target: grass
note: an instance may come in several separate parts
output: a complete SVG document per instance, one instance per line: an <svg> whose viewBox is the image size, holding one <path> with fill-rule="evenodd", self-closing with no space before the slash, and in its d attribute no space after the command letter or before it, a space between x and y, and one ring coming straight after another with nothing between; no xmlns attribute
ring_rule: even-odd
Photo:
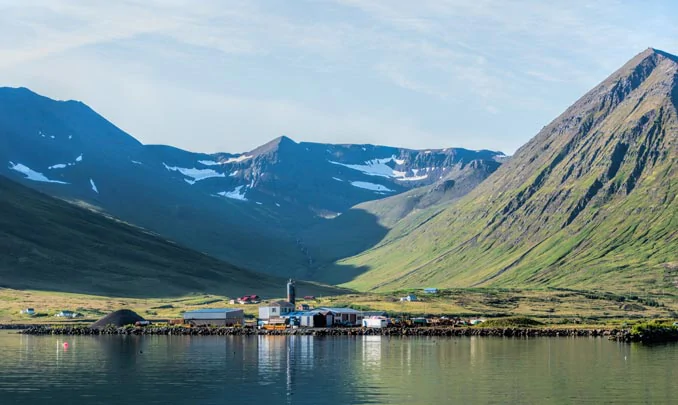
<svg viewBox="0 0 678 405"><path fill-rule="evenodd" d="M634 291L646 294L660 294L664 291L678 293L678 272L675 267L678 244L678 201L674 146L661 142L660 134L669 133L675 126L675 118L665 116L655 131L650 125L637 134L624 159L615 161L620 170L611 170L613 152L624 140L618 137L636 124L621 112L630 105L624 102L618 111L614 110L585 136L579 137L577 126L556 137L550 136L551 125L468 195L443 209L424 210L400 220L377 246L339 263L347 268L370 268L343 286L363 291L384 291L411 286L424 287L486 287L529 288L562 287L585 289L605 289L620 293ZM649 95L637 110L645 112L671 100L656 100ZM639 173L634 189L629 193L625 185L633 172ZM593 195L586 195L596 181L603 184ZM655 160L642 161L638 156L647 154L660 156Z"/></svg>
<svg viewBox="0 0 678 405"><path fill-rule="evenodd" d="M202 291L212 294L230 296L255 291L261 296L277 295L287 280L267 275L257 274L184 247L138 228L34 191L0 176L0 278L0 287L49 291L58 291L100 296L138 297L143 298L185 296L194 291ZM308 283L300 283L300 287L310 294L340 293L339 289ZM16 297L6 296L0 299L0 304Z"/></svg>
<svg viewBox="0 0 678 405"><path fill-rule="evenodd" d="M618 295L590 291L493 289L478 288L474 289L447 289L433 295L419 295L419 302L401 302L397 299L413 291L404 290L386 293L355 293L343 295L317 296L316 300L307 302L313 307L337 307L350 306L364 311L373 310L385 311L394 316L446 315L468 317L483 317L490 322L511 322L515 324L520 319L528 318L547 325L598 325L621 326L654 319L678 319L678 297L669 295L653 297L662 306L635 306L630 310L624 308L624 303L637 302L624 297L623 303ZM149 319L168 319L179 318L184 311L209 307L235 307L244 309L247 315L254 316L258 315L258 305L231 305L227 296L200 294L166 298L138 298L102 296L5 289L0 289L0 323L49 323L62 321L52 315L60 310L77 310L85 315L79 322L93 322L109 312L123 308L132 310ZM32 307L44 317L30 317L20 314L20 309ZM514 318L509 321L498 321L502 318ZM414 291L418 295L422 291Z"/></svg>

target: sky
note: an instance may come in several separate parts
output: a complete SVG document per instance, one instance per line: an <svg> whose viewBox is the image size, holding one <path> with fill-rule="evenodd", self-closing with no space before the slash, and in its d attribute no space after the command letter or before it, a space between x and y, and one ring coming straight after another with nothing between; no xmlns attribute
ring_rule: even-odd
<svg viewBox="0 0 678 405"><path fill-rule="evenodd" d="M678 5L673 1L599 0L595 1L489 0L198 0L0 0L0 86L25 87L53 99L82 101L145 144L169 144L196 152L244 152L284 134L298 141L338 143L369 143L422 149L452 147L498 150L511 154L571 104L640 51L652 47L678 54Z"/></svg>

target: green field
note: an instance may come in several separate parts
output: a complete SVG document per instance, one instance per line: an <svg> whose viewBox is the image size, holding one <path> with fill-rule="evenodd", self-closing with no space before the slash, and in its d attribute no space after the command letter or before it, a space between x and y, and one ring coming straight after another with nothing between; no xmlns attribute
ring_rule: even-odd
<svg viewBox="0 0 678 405"><path fill-rule="evenodd" d="M412 316L439 315L491 318L518 316L530 317L546 324L557 325L585 324L590 325L619 323L632 319L678 319L678 295L655 295L649 296L619 295L610 293L552 289L536 290L482 289L448 289L433 295L426 295L417 290L419 302L400 302L398 298L410 292L406 290L383 294L351 293L343 295L318 296L312 301L303 301L314 307L351 307L363 311L374 310L386 311L393 316ZM180 297L147 299L0 289L0 323L39 323L72 322L53 317L59 310L69 310L81 312L85 317L74 322L92 322L110 312L120 309L130 309L149 319L179 319L184 311L203 308L226 307L244 308L246 314L257 316L258 305L228 305L229 297L206 294L193 294ZM20 314L22 308L33 307L39 315L32 317Z"/></svg>

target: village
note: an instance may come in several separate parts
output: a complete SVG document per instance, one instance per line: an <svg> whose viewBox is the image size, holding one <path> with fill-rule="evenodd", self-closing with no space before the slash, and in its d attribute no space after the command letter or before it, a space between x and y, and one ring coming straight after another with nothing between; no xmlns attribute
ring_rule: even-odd
<svg viewBox="0 0 678 405"><path fill-rule="evenodd" d="M256 295L246 295L230 301L231 304L251 305L261 304L258 309L258 318L246 318L244 310L237 308L207 308L183 312L183 319L171 320L170 323L197 326L246 326L269 330L283 330L289 328L365 327L366 328L378 328L412 326L457 326L476 325L484 321L480 319L463 319L456 317L417 317L413 318L395 317L390 317L386 311L363 311L348 307L313 307L315 296L304 296L301 302L297 303L295 280L290 279L286 285L287 299L265 303ZM418 301L417 295L409 294L400 298L400 302L414 302ZM427 288L422 291L426 294L435 294L439 291L435 288Z"/></svg>

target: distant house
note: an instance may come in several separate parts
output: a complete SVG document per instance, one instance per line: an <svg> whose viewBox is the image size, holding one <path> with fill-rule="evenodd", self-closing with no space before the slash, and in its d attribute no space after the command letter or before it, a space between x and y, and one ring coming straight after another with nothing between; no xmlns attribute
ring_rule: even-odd
<svg viewBox="0 0 678 405"><path fill-rule="evenodd" d="M414 294L410 294L406 296L401 298L400 299L401 302L413 302L418 300L417 298Z"/></svg>
<svg viewBox="0 0 678 405"><path fill-rule="evenodd" d="M72 311L64 310L63 310L54 315L56 316L55 317L74 318L83 316L81 315L83 314L76 313Z"/></svg>
<svg viewBox="0 0 678 405"><path fill-rule="evenodd" d="M21 314L25 314L31 316L35 315L35 311L34 308L28 308L21 310Z"/></svg>
<svg viewBox="0 0 678 405"><path fill-rule="evenodd" d="M192 311L188 311L183 314L184 322L185 323L198 326L209 325L219 326L242 325L244 322L244 313L242 309L226 308L207 308Z"/></svg>
<svg viewBox="0 0 678 405"><path fill-rule="evenodd" d="M471 325L476 325L480 324L484 322L484 320L480 319L474 319L470 320L470 322Z"/></svg>
<svg viewBox="0 0 678 405"><path fill-rule="evenodd" d="M286 301L276 301L259 307L259 319L264 320L268 320L272 318L278 318L282 316L286 315L294 311L294 305Z"/></svg>
<svg viewBox="0 0 678 405"><path fill-rule="evenodd" d="M310 309L310 305L308 304L301 304L297 305L297 310L302 311L309 311Z"/></svg>
<svg viewBox="0 0 678 405"><path fill-rule="evenodd" d="M438 293L438 289L436 288L425 288L424 291L424 293L429 294L436 294Z"/></svg>
<svg viewBox="0 0 678 405"><path fill-rule="evenodd" d="M261 301L258 295L247 295L237 299L238 304L257 304Z"/></svg>
<svg viewBox="0 0 678 405"><path fill-rule="evenodd" d="M303 297L305 301L306 300L315 300L315 296L309 295Z"/></svg>
<svg viewBox="0 0 678 405"><path fill-rule="evenodd" d="M362 324L363 315L362 312L356 310L351 308L321 308L320 310L332 312L334 316L334 325L358 326Z"/></svg>

